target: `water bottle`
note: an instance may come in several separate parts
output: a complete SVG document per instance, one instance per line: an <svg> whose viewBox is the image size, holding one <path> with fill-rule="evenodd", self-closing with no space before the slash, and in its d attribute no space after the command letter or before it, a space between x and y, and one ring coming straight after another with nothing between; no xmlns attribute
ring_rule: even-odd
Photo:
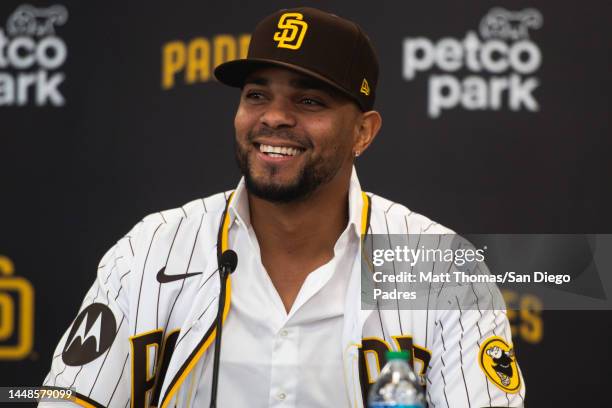
<svg viewBox="0 0 612 408"><path fill-rule="evenodd" d="M408 363L410 355L408 351L400 351L398 352L390 351L386 353L387 363L381 371L377 381L372 386L369 393L368 402L368 408L384 408L388 407L403 408L425 408L426 404L422 388L415 373L413 372Z"/></svg>

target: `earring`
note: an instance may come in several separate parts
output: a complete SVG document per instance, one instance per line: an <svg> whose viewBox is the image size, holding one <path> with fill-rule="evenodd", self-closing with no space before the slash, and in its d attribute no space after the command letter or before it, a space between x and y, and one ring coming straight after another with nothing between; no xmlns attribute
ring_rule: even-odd
<svg viewBox="0 0 612 408"><path fill-rule="evenodd" d="M360 155L360 151L356 150L358 151L355 151L354 155L355 157L359 157Z"/></svg>

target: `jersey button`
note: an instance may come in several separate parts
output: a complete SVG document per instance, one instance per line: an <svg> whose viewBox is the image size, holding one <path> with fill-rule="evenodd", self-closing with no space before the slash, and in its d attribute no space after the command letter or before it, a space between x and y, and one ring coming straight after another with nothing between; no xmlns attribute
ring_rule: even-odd
<svg viewBox="0 0 612 408"><path fill-rule="evenodd" d="M285 400L286 396L286 394L282 392L280 392L277 394L277 398L282 401L283 400Z"/></svg>

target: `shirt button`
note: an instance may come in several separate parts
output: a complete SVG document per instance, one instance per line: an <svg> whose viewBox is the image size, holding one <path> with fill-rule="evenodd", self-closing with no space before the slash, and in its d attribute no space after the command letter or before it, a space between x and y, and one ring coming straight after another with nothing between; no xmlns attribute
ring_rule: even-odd
<svg viewBox="0 0 612 408"><path fill-rule="evenodd" d="M289 333L288 330L284 329L282 331L281 329L280 336L283 337L287 337Z"/></svg>
<svg viewBox="0 0 612 408"><path fill-rule="evenodd" d="M286 398L286 394L282 392L281 392L277 394L277 398L280 400L284 400Z"/></svg>

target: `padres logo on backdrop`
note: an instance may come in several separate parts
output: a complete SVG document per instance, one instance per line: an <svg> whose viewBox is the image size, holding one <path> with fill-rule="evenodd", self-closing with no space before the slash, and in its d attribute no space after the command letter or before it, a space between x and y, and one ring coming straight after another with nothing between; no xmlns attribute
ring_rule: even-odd
<svg viewBox="0 0 612 408"><path fill-rule="evenodd" d="M33 344L34 300L34 291L29 281L22 277L14 277L14 263L7 257L0 255L0 359L11 360L17 360L22 359L30 353Z"/></svg>
<svg viewBox="0 0 612 408"><path fill-rule="evenodd" d="M274 41L278 41L277 48L285 48L295 50L300 48L309 25L303 20L303 15L300 13L285 13L280 18L277 26L281 31L274 32Z"/></svg>
<svg viewBox="0 0 612 408"><path fill-rule="evenodd" d="M211 37L195 37L187 41L177 40L167 42L162 45L162 89L167 90L173 89L178 84L190 85L212 81L214 68L222 63L240 58L246 58L251 34L218 34Z"/></svg>
<svg viewBox="0 0 612 408"><path fill-rule="evenodd" d="M513 349L503 338L496 336L492 336L481 345L479 355L479 362L480 366L487 376L493 383L506 392L511 393L517 393L520 389L520 375L519 375Z"/></svg>

